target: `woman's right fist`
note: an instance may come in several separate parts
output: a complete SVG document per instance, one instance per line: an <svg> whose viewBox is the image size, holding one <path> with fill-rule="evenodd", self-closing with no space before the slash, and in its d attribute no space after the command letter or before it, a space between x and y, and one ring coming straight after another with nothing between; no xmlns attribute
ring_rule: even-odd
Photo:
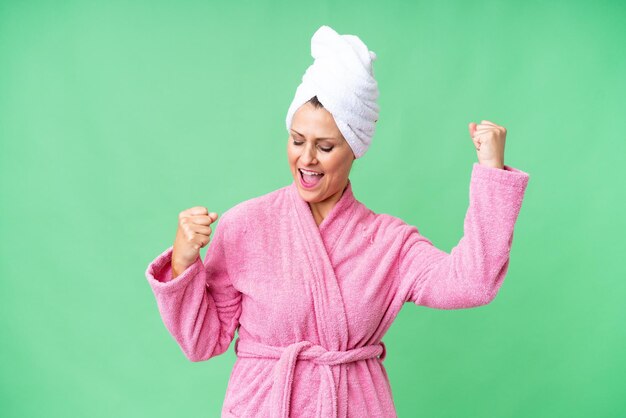
<svg viewBox="0 0 626 418"><path fill-rule="evenodd" d="M179 213L178 229L177 230L172 255L172 279L180 274L188 267L193 264L200 255L200 249L209 243L212 230L210 225L217 220L218 214L214 212L208 212L207 208L201 206L197 206L185 210Z"/></svg>

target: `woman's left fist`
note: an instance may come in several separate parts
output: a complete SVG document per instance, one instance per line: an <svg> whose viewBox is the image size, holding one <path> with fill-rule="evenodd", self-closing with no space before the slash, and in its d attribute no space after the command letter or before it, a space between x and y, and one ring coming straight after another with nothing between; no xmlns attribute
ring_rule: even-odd
<svg viewBox="0 0 626 418"><path fill-rule="evenodd" d="M478 125L473 122L469 123L469 132L477 152L478 159L480 164L492 167L503 169L504 165L504 153L506 134L505 128L487 120L483 120Z"/></svg>

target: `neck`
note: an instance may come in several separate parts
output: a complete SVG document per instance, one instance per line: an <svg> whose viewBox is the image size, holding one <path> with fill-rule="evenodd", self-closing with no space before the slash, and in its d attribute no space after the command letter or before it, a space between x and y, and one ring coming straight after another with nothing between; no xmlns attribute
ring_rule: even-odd
<svg viewBox="0 0 626 418"><path fill-rule="evenodd" d="M331 211L340 199L347 188L348 182L346 184L341 190L325 200L320 202L309 202L309 206L317 225L318 227Z"/></svg>

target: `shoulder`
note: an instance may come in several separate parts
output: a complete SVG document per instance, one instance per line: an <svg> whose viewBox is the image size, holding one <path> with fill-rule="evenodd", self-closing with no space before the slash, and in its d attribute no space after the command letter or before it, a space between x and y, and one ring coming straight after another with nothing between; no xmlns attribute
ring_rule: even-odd
<svg viewBox="0 0 626 418"><path fill-rule="evenodd" d="M248 224L252 218L257 224L261 223L270 218L279 211L279 209L285 207L284 203L288 197L288 185L255 197L247 199L231 207L222 214L218 223L225 226L230 231L235 231L245 232Z"/></svg>
<svg viewBox="0 0 626 418"><path fill-rule="evenodd" d="M385 241L400 239L404 237L409 230L418 230L415 226L409 224L399 217L386 213L378 213L359 202L358 217L358 222L366 226L363 228L368 230L369 234L379 239L383 239Z"/></svg>
<svg viewBox="0 0 626 418"><path fill-rule="evenodd" d="M357 203L357 207L356 211L359 222L362 222L377 228L393 230L400 227L407 225L402 219L393 215L386 213L379 213L367 206L359 200L355 199Z"/></svg>

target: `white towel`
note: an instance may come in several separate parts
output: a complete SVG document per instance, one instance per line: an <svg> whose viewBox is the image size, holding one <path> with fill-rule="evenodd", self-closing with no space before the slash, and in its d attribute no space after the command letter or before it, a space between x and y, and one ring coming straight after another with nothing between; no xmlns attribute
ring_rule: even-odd
<svg viewBox="0 0 626 418"><path fill-rule="evenodd" d="M315 32L311 40L311 54L314 59L313 64L308 67L302 78L302 82L298 87L287 113L286 122L287 130L291 129L291 122L294 114L299 107L315 96L332 115L339 129L352 149L357 159L363 156L369 147L374 134L379 112L377 101L379 94L378 85L374 75L372 63L377 59L376 54L372 51L355 35L340 35L329 26L323 25Z"/></svg>

